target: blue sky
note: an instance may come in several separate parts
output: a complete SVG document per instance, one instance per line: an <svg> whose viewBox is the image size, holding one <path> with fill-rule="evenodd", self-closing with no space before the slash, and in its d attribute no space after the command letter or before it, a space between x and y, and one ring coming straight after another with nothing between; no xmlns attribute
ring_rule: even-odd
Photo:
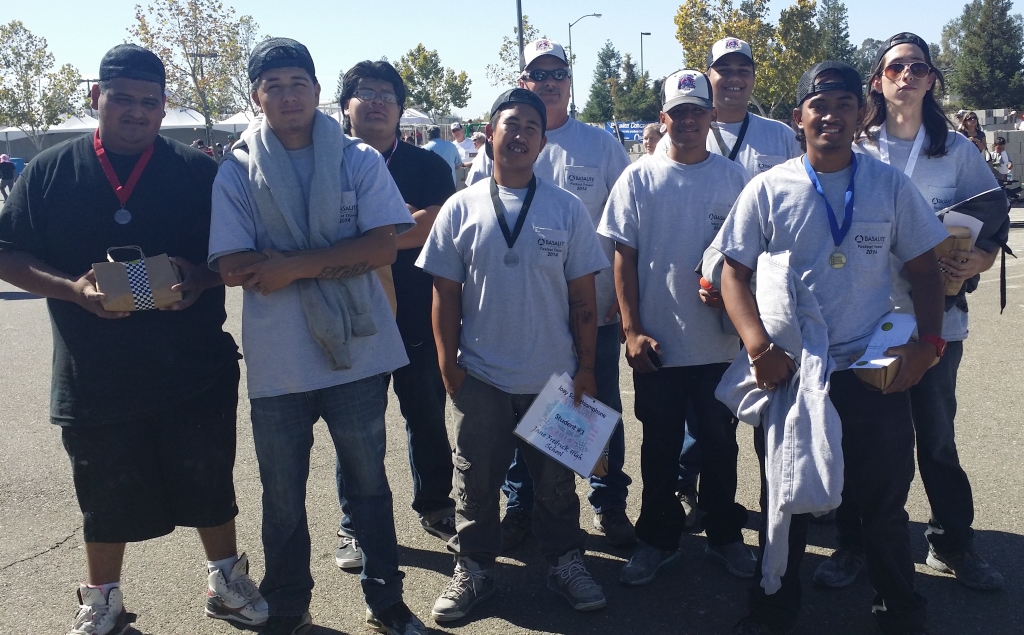
<svg viewBox="0 0 1024 635"><path fill-rule="evenodd" d="M426 4L411 0L356 1L298 0L287 2L260 0L223 0L242 14L252 14L264 33L295 38L307 45L313 55L324 95L333 95L338 72L363 59L386 57L394 62L419 42L438 51L444 65L467 72L473 82L470 104L459 112L466 116L477 116L487 110L498 92L485 75L486 64L495 63L502 36L511 34L516 22L515 0L459 1ZM573 42L578 62L575 67L577 106L582 108L589 90L597 51L610 39L621 53L631 53L639 61L641 30L652 34L644 38L644 65L653 77L662 77L680 68L682 55L672 20L680 2L669 0L583 0L574 4L535 0L523 0L523 11L543 34L564 44L568 38L568 23L587 13L602 13L602 18L586 18L573 27ZM3 3L0 23L19 18L35 34L46 38L58 64L71 63L86 77L95 77L99 61L106 50L127 38L127 28L133 23L136 0L103 0L102 4L75 0L32 0ZM883 39L902 30L913 31L929 41L939 42L942 25L960 14L964 3L958 0L848 0L851 39L856 45L868 37ZM772 0L770 5L773 19L793 0Z"/></svg>

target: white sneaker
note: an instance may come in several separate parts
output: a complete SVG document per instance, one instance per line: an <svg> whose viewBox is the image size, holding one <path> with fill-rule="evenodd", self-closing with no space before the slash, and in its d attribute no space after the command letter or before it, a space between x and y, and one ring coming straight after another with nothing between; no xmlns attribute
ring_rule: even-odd
<svg viewBox="0 0 1024 635"><path fill-rule="evenodd" d="M219 568L209 574L205 613L208 617L232 621L246 625L261 625L267 622L269 607L256 586L248 575L248 557L243 553L232 567L228 580Z"/></svg>
<svg viewBox="0 0 1024 635"><path fill-rule="evenodd" d="M67 635L122 635L128 628L132 619L123 607L123 598L122 591L117 587L110 590L106 599L100 589L80 585L78 590L79 608L71 628Z"/></svg>

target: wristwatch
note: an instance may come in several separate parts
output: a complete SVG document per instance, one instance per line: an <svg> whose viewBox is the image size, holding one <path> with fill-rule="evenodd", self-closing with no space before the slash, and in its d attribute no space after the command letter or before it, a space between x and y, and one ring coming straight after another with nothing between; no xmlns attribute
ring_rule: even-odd
<svg viewBox="0 0 1024 635"><path fill-rule="evenodd" d="M941 358L946 350L947 342L938 336L930 335L922 335L918 338L921 342L925 342L933 345L936 349L937 357Z"/></svg>

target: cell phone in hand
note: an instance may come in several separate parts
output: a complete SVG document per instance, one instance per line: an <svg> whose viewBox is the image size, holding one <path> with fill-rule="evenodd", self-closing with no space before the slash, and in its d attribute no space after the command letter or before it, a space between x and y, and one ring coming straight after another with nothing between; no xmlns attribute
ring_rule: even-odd
<svg viewBox="0 0 1024 635"><path fill-rule="evenodd" d="M649 348L647 352L649 358L652 364L657 368L661 368L663 365L661 358L653 348Z"/></svg>

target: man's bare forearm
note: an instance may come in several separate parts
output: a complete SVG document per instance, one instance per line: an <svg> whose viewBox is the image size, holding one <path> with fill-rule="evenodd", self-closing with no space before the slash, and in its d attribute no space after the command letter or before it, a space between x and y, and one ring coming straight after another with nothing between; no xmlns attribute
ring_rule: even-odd
<svg viewBox="0 0 1024 635"><path fill-rule="evenodd" d="M617 242L614 257L614 281L621 315L623 332L627 333L637 333L642 332L642 324L639 312L639 288L637 263L639 258L637 250Z"/></svg>
<svg viewBox="0 0 1024 635"><path fill-rule="evenodd" d="M438 353L439 365L442 370L455 366L457 359L461 331L462 311L462 285L457 282L435 276L433 288L432 319L433 333Z"/></svg>
<svg viewBox="0 0 1024 635"><path fill-rule="evenodd" d="M723 267L721 294L728 314L747 350L749 355L756 355L768 347L770 340L760 319L755 297L751 291L750 284L753 273L751 269L727 256Z"/></svg>
<svg viewBox="0 0 1024 635"><path fill-rule="evenodd" d="M224 284L229 287L242 286L250 276L229 276L230 273L240 268L266 260L267 256L261 252L250 251L227 254L219 258L215 262L221 278Z"/></svg>
<svg viewBox="0 0 1024 635"><path fill-rule="evenodd" d="M370 230L361 237L340 242L328 248L290 252L284 254L290 259L295 259L294 265L299 278L339 279L357 277L381 267L393 264L397 254L395 230L394 226L386 226Z"/></svg>
<svg viewBox="0 0 1024 635"><path fill-rule="evenodd" d="M596 293L594 281L594 274L589 274L570 280L568 284L569 304L569 324L580 368L593 370L596 356L597 321L596 316Z"/></svg>
<svg viewBox="0 0 1024 635"><path fill-rule="evenodd" d="M904 266L911 286L911 294L919 335L927 335L940 336L942 329L944 302L944 295L942 281L938 263L933 252L931 250L906 262Z"/></svg>
<svg viewBox="0 0 1024 635"><path fill-rule="evenodd" d="M73 286L78 277L58 270L46 264L33 255L27 252L0 250L0 279L31 293L41 296L73 302L77 302L77 294Z"/></svg>
<svg viewBox="0 0 1024 635"><path fill-rule="evenodd" d="M425 243L429 235L429 233L440 209L440 206L430 206L421 210L413 210L410 205L410 209L415 223L415 227L397 237L396 244L398 250L408 249L422 247Z"/></svg>

